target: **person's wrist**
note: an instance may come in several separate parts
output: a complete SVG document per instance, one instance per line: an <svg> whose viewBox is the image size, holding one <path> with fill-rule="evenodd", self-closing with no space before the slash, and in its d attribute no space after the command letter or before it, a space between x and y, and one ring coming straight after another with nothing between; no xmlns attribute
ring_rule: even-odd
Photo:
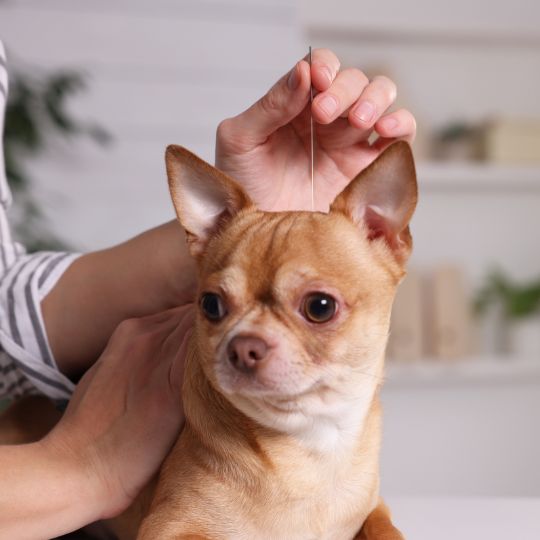
<svg viewBox="0 0 540 540"><path fill-rule="evenodd" d="M69 508L77 522L73 524L74 528L81 527L89 523L108 517L114 504L114 497L108 487L104 485L105 474L99 470L99 459L95 450L91 445L83 445L68 437L59 430L55 429L43 439L33 444L37 452L45 460L53 474L58 477L57 485L61 487L55 491L65 500L59 500L58 504Z"/></svg>

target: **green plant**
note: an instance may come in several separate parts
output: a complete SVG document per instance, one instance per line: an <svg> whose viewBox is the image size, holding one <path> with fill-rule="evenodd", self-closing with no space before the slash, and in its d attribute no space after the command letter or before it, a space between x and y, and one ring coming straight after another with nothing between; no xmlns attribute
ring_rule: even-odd
<svg viewBox="0 0 540 540"><path fill-rule="evenodd" d="M475 308L477 313L481 314L486 312L489 306L497 303L502 307L505 317L509 319L519 319L528 317L540 311L540 279L524 284L516 284L503 275L500 271L494 271L489 275L485 285L479 291L475 300Z"/></svg>
<svg viewBox="0 0 540 540"><path fill-rule="evenodd" d="M451 123L439 130L436 134L437 139L442 142L449 142L458 141L472 136L476 134L479 128L470 125L464 122L456 121Z"/></svg>
<svg viewBox="0 0 540 540"><path fill-rule="evenodd" d="M68 99L86 88L85 80L82 74L73 70L62 70L51 73L43 74L15 72L10 74L10 89L6 111L4 135L4 147L7 177L14 194L15 207L14 220L15 236L31 251L46 249L62 249L67 247L65 243L51 232L32 190L33 179L27 168L27 162L46 153L55 135L67 138L78 136L87 136L102 146L110 141L110 135L98 125L82 122L74 118L66 107Z"/></svg>

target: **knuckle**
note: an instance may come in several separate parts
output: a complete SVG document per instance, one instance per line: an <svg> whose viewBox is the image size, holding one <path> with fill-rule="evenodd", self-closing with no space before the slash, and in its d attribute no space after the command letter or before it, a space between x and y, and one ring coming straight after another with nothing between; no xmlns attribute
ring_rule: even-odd
<svg viewBox="0 0 540 540"><path fill-rule="evenodd" d="M216 131L216 152L224 154L235 154L244 152L244 141L246 138L246 130L241 130L242 116L243 113L238 116L222 120L219 124Z"/></svg>
<svg viewBox="0 0 540 540"><path fill-rule="evenodd" d="M158 349L162 341L162 336L157 330L153 329L154 330L149 330L134 335L131 341L131 345L137 352L143 356L147 356L153 352Z"/></svg>
<svg viewBox="0 0 540 540"><path fill-rule="evenodd" d="M140 319L135 318L131 318L125 320L120 323L114 333L116 335L122 336L122 337L126 336L133 335L139 332L141 328L141 323Z"/></svg>
<svg viewBox="0 0 540 540"><path fill-rule="evenodd" d="M350 68L348 69L343 71L342 73L347 73L353 78L354 78L357 83L362 86L366 86L369 82L368 78L363 71L357 68Z"/></svg>
<svg viewBox="0 0 540 540"><path fill-rule="evenodd" d="M273 115L281 109L280 104L279 93L275 87L262 97L259 103L262 110L265 114L269 115Z"/></svg>
<svg viewBox="0 0 540 540"><path fill-rule="evenodd" d="M158 325L152 324L152 321L147 318L131 318L123 321L119 324L113 335L113 337L116 343L123 343L131 347L139 347L154 343L161 335L161 327Z"/></svg>
<svg viewBox="0 0 540 540"><path fill-rule="evenodd" d="M234 125L234 121L231 117L223 120L219 123L216 132L217 141L226 142L230 140L232 135Z"/></svg>
<svg viewBox="0 0 540 540"><path fill-rule="evenodd" d="M140 340L142 344L146 345L148 348L153 349L157 348L163 341L163 337L162 332L154 328L153 330L146 332L140 336Z"/></svg>

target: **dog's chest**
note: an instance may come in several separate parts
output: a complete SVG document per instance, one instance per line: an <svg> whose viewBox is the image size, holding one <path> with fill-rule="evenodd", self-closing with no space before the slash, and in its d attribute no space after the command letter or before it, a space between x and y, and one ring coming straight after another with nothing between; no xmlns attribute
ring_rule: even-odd
<svg viewBox="0 0 540 540"><path fill-rule="evenodd" d="M173 481L171 477L164 477L161 489L163 496L157 496L161 501L154 509L152 521L160 524L162 538L176 538L180 532L191 533L204 531L210 537L222 540L352 540L367 516L376 505L378 494L378 445L359 444L344 454L328 456L302 449L298 446L276 452L270 452L272 465L255 475L256 481L246 484L245 489L233 482L216 482L216 474L208 474L205 468L197 475L198 463L189 461L181 451L178 455L184 474ZM174 534L164 535L163 525ZM153 538L152 531L143 538ZM236 477L248 480L243 474Z"/></svg>
<svg viewBox="0 0 540 540"><path fill-rule="evenodd" d="M290 540L346 540L354 537L366 517L375 505L378 494L378 480L375 474L365 474L357 469L342 469L338 471L330 467L301 471L302 467L297 465L297 472L291 470L287 489L282 485L267 489L265 505L257 504L249 511L241 510L244 526L240 530L246 531L242 539L267 540L279 538Z"/></svg>

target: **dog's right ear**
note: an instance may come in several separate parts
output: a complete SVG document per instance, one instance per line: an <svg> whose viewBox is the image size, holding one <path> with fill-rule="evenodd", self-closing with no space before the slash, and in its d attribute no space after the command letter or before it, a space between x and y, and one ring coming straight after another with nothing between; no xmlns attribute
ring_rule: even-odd
<svg viewBox="0 0 540 540"><path fill-rule="evenodd" d="M233 216L241 210L253 204L249 197L237 183L224 173L204 161L183 147L175 145L169 145L166 150L166 166L170 191L178 219L186 231L190 250L193 256L197 256L201 254L209 239Z"/></svg>

